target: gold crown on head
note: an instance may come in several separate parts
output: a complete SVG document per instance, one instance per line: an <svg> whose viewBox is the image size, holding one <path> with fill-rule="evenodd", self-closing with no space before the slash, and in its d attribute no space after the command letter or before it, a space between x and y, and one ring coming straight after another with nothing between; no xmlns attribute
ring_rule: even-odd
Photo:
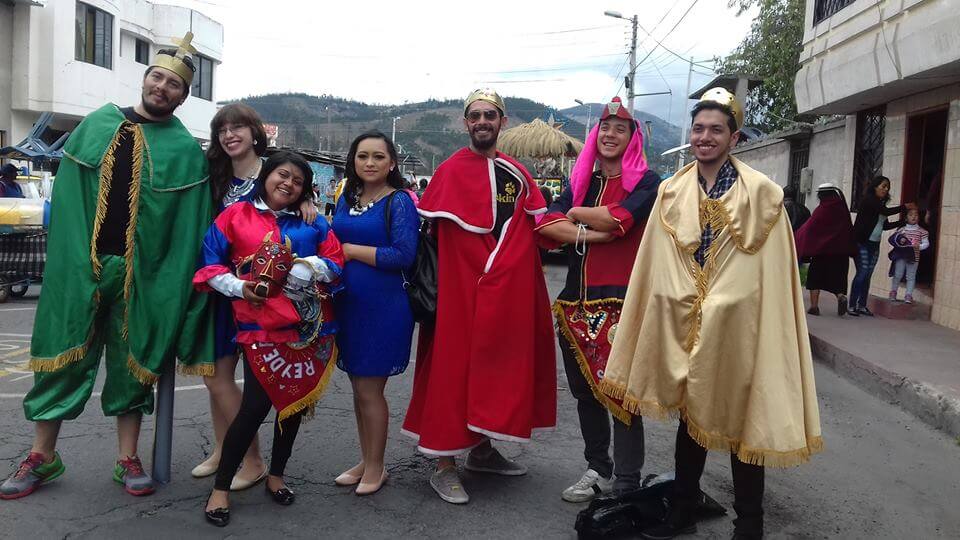
<svg viewBox="0 0 960 540"><path fill-rule="evenodd" d="M502 115L505 115L506 111L504 102L500 96L493 90L488 88L481 88L473 91L466 99L464 105L464 114L465 116L470 106L477 101L484 101L493 105L499 109Z"/></svg>
<svg viewBox="0 0 960 540"><path fill-rule="evenodd" d="M701 97L699 102L714 102L729 108L733 114L738 130L743 127L744 119L744 110L742 106L736 98L734 94L722 87L715 87L705 92Z"/></svg>
<svg viewBox="0 0 960 540"><path fill-rule="evenodd" d="M171 39L177 47L174 55L160 53L156 54L150 67L160 67L172 71L182 78L189 87L191 85L194 75L194 69L184 61L189 58L192 63L192 55L196 54L197 50L192 45L193 33L188 31L182 39Z"/></svg>

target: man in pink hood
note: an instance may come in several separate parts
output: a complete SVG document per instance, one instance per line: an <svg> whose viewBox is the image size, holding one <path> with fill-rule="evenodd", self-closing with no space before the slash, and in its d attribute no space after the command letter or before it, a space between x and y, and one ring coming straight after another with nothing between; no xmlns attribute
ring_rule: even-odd
<svg viewBox="0 0 960 540"><path fill-rule="evenodd" d="M655 200L660 177L648 167L644 156L642 134L638 124L616 96L603 110L599 124L593 127L571 175L570 185L539 220L537 228L545 245L572 244L565 287L552 307L560 330L559 340L570 391L578 401L578 412L588 468L582 478L564 491L561 498L570 502L585 502L610 489L624 491L639 487L644 456L643 421L626 411L618 400L607 397L598 390L616 330L627 286L645 224ZM611 413L613 418L614 460L609 456Z"/></svg>

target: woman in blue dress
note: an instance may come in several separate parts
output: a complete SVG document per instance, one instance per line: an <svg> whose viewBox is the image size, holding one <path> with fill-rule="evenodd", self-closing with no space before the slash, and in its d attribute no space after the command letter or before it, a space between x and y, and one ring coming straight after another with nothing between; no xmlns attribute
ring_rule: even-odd
<svg viewBox="0 0 960 540"><path fill-rule="evenodd" d="M210 146L207 151L211 189L218 214L235 203L242 201L252 202L253 193L267 147L267 139L262 119L254 109L242 103L234 103L222 107L211 120ZM218 469L223 439L227 430L240 408L242 393L235 381L238 354L235 339L237 332L229 299L217 293L211 303L214 320L215 346L215 366L213 375L203 377L210 395L211 416L215 437L215 445L207 459L192 469L191 474L198 478L214 474ZM258 438L254 439L233 482L231 490L247 489L263 478L267 471L259 449ZM318 214L311 200L306 200L300 206L301 215L306 223L312 224Z"/></svg>
<svg viewBox="0 0 960 540"><path fill-rule="evenodd" d="M336 484L344 486L357 485L356 494L365 495L378 491L387 478L384 462L389 413L383 391L388 377L402 373L409 362L414 320L403 285L405 271L412 265L417 249L419 218L412 200L403 190L405 183L397 167L397 153L391 140L381 132L371 131L361 135L352 142L346 160L346 183L333 218L333 229L342 244L346 262L342 276L345 290L338 295L336 310L340 328L337 338L340 351L338 367L349 374L353 391L361 454L360 462L337 477Z"/></svg>

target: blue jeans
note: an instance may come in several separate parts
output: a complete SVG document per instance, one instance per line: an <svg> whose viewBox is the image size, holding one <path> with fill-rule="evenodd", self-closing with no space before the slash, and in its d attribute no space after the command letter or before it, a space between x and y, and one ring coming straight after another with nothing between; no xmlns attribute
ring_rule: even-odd
<svg viewBox="0 0 960 540"><path fill-rule="evenodd" d="M849 307L852 309L866 307L872 274L877 263L879 254L879 242L869 242L858 243L858 248L859 254L856 260L856 272L851 287L851 294L849 300Z"/></svg>

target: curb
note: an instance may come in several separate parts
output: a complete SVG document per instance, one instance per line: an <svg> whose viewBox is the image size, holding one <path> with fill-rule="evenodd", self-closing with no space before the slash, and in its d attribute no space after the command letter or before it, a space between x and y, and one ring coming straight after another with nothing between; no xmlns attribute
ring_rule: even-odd
<svg viewBox="0 0 960 540"><path fill-rule="evenodd" d="M947 396L931 385L905 377L881 367L835 346L821 338L809 334L814 360L828 367L867 392L898 406L934 428L945 432L953 437L960 437L960 399Z"/></svg>

